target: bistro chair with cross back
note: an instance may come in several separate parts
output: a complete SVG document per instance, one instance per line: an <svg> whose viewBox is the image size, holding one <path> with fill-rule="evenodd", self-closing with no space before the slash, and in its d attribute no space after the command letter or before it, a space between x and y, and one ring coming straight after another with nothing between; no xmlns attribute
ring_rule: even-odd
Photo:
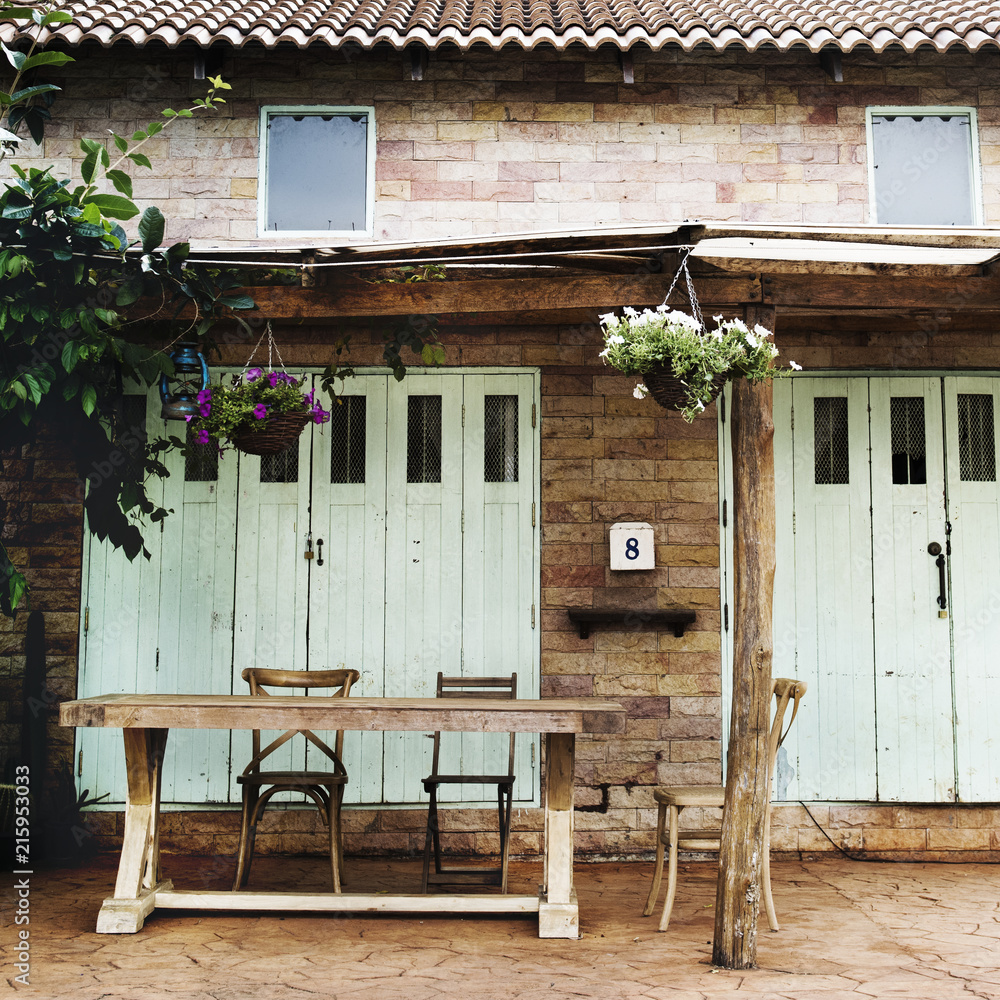
<svg viewBox="0 0 1000 1000"><path fill-rule="evenodd" d="M509 844L514 776L515 733L510 733L506 773L470 774L439 773L441 750L441 733L436 731L433 736L432 773L423 780L424 789L430 796L425 839L422 890L426 894L429 885L461 885L466 884L499 885L501 894L507 891ZM500 869L448 867L442 865L438 802L438 790L441 785L494 784L497 789L497 803L500 847ZM438 698L467 699L494 699L517 700L517 675L513 672L509 677L445 677L438 672L436 694ZM430 863L433 854L433 871Z"/></svg>
<svg viewBox="0 0 1000 1000"><path fill-rule="evenodd" d="M707 830L679 830L679 816L686 807L724 808L725 787L712 785L691 786L661 787L654 790L654 798L659 805L656 835L656 851L653 883L643 912L646 917L652 913L660 890L665 848L668 855L668 884L666 897L658 929L663 932L667 929L676 890L678 859L678 851L716 852L720 850L721 831L717 829ZM767 783L769 802L765 813L764 844L770 845L770 791L777 753L791 726L807 686L805 682L786 678L773 679L772 688L775 704L768 740L768 768ZM774 909L770 883L770 851L766 848L763 853L762 880L764 902L770 928L774 931L780 930ZM793 711L787 725L782 728L789 702Z"/></svg>
<svg viewBox="0 0 1000 1000"><path fill-rule="evenodd" d="M343 747L343 731L337 731L333 749L309 730L288 730L262 749L260 730L254 729L252 736L253 757L237 781L242 787L242 819L233 890L246 886L250 871L258 822L272 796L279 792L299 792L308 796L320 811L328 825L331 865L334 891L340 893L343 864L340 815L344 791L348 776L341 759ZM353 684L359 679L359 672L352 669L323 670L315 671L247 668L242 671L242 678L247 681L253 696L269 696L268 688L297 688L313 691L326 688L330 697L347 697ZM323 770L261 770L261 764L272 754L298 735L303 736L309 745L324 754L329 766Z"/></svg>

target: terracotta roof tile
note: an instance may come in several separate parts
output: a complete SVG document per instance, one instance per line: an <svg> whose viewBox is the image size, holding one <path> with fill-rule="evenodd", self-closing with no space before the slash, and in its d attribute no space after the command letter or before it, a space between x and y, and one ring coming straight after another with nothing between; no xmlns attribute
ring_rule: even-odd
<svg viewBox="0 0 1000 1000"><path fill-rule="evenodd" d="M276 3L230 0L106 0L100 3L70 0L56 5L73 13L75 21L41 37L42 44L57 40L74 46L90 40L106 47L119 42L139 45L157 41L171 47L187 42L206 47L213 42L272 47L285 43L303 48L317 43L336 47L349 41L367 48L384 41L399 49L414 41L432 49L447 42L466 48L478 42L497 49L508 43L526 48L548 43L561 50L576 42L592 49L606 43L625 48L642 41L655 49L674 43L688 50L703 43L720 50L733 46L752 50L766 44L785 49L802 44L815 51L828 44L846 51L860 46L878 51L896 44L910 51L925 45L943 51L953 46L974 50L1000 43L1000 0L681 0L286 0ZM0 22L0 40L7 42L16 37L17 25Z"/></svg>

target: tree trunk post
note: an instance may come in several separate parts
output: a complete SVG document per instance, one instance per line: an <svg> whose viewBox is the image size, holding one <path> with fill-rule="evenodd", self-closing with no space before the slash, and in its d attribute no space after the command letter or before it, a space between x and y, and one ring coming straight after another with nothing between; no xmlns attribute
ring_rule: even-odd
<svg viewBox="0 0 1000 1000"><path fill-rule="evenodd" d="M767 760L771 689L773 579L775 566L775 532L772 388L770 381L753 385L740 378L733 382L731 418L734 494L734 639L732 705L727 764L727 778L716 903L713 964L730 969L747 969L756 965L758 913L762 894L765 819L770 795ZM744 317L751 328L758 323L770 330L775 326L773 308L749 306Z"/></svg>

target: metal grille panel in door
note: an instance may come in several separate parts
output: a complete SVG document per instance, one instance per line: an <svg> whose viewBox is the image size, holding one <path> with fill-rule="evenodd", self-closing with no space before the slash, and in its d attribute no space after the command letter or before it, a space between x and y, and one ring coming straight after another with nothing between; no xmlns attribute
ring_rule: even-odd
<svg viewBox="0 0 1000 1000"><path fill-rule="evenodd" d="M993 396L985 394L957 394L960 479L966 482L996 482L996 454L995 449Z"/></svg>
<svg viewBox="0 0 1000 1000"><path fill-rule="evenodd" d="M518 397L514 395L486 395L484 399L484 482L517 482L519 473L518 466Z"/></svg>
<svg viewBox="0 0 1000 1000"><path fill-rule="evenodd" d="M366 479L366 396L341 396L333 405L327 430L331 437L331 484L365 483Z"/></svg>
<svg viewBox="0 0 1000 1000"><path fill-rule="evenodd" d="M440 395L410 395L408 400L407 467L407 483L441 483L441 425L442 401Z"/></svg>
<svg viewBox="0 0 1000 1000"><path fill-rule="evenodd" d="M905 396L890 398L892 484L896 485L913 484L927 484L924 406L924 397Z"/></svg>
<svg viewBox="0 0 1000 1000"><path fill-rule="evenodd" d="M184 482L214 482L218 480L219 451L216 441L210 438L206 443L201 444L197 442L189 425L187 429L184 463Z"/></svg>
<svg viewBox="0 0 1000 1000"><path fill-rule="evenodd" d="M846 397L817 397L813 399L814 417L814 483L819 485L849 484L848 409Z"/></svg>
<svg viewBox="0 0 1000 1000"><path fill-rule="evenodd" d="M278 454L261 456L260 469L260 483L294 483L298 482L299 462L299 452L297 442Z"/></svg>

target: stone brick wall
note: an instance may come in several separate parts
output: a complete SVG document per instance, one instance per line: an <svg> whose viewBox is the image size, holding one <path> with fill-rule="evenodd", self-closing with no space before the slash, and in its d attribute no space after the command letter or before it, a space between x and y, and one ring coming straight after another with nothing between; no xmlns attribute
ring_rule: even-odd
<svg viewBox="0 0 1000 1000"><path fill-rule="evenodd" d="M159 205L169 220L168 238L253 239L256 235L259 106L266 104L374 105L378 140L375 214L377 238L418 240L498 232L707 219L762 223L856 224L868 221L865 107L877 105L958 105L978 107L986 223L1000 222L1000 55L995 51L871 55L857 50L843 56L844 83L833 83L810 53L636 53L634 84L625 84L614 52L522 53L509 46L500 53L433 52L423 81L410 80L409 58L387 48L368 53L242 53L224 58L222 73L233 89L223 110L176 123L145 147L156 172L136 168L136 195ZM104 136L109 127L125 135L157 116L165 105L181 106L204 91L188 58L152 48L143 54L82 50L60 79L64 86L42 151L33 158L64 173L80 155L78 138ZM29 144L17 159L26 163L35 151Z"/></svg>

